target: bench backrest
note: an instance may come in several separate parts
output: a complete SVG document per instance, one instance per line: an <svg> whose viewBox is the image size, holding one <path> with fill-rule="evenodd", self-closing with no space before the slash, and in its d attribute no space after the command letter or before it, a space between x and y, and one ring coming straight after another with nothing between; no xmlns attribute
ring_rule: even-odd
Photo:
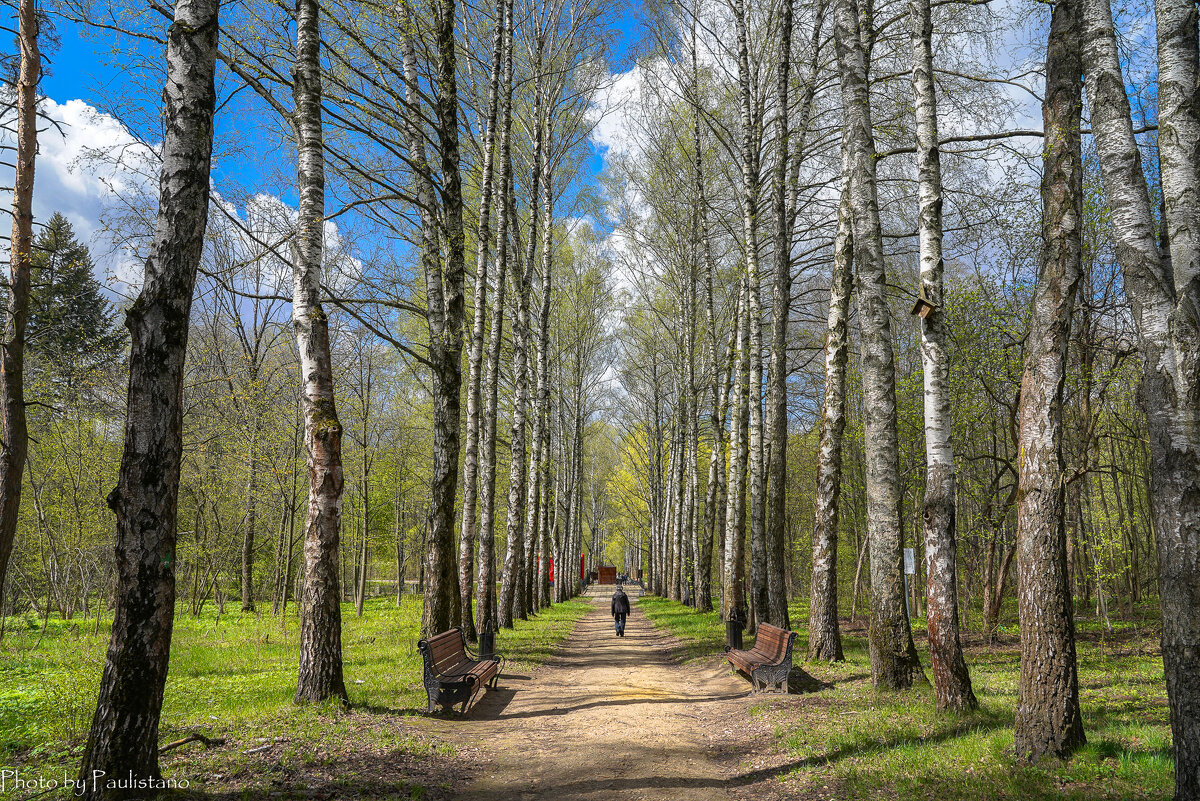
<svg viewBox="0 0 1200 801"><path fill-rule="evenodd" d="M418 647L423 653L435 672L441 673L457 665L467 658L462 630L456 627L423 640L418 643Z"/></svg>
<svg viewBox="0 0 1200 801"><path fill-rule="evenodd" d="M795 634L790 631L765 623L759 623L757 630L755 645L753 650L773 661L780 661L787 653Z"/></svg>

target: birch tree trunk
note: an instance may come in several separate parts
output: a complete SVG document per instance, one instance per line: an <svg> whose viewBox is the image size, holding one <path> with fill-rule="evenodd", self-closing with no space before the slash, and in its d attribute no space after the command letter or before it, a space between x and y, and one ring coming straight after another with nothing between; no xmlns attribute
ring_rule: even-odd
<svg viewBox="0 0 1200 801"><path fill-rule="evenodd" d="M549 364L549 326L553 263L553 173L548 158L542 165L542 188L544 193L542 207L541 297L537 317L536 360L536 379L531 465L537 476L530 484L527 526L531 543L539 554L530 560L530 582L533 598L532 608L549 606L549 589L547 573L549 558L548 533L548 506L541 504L541 495L548 495L550 483L549 458L549 430L548 422L550 393L548 376Z"/></svg>
<svg viewBox="0 0 1200 801"><path fill-rule="evenodd" d="M866 51L862 38L871 21L860 19L854 0L838 0L835 6L835 38L841 81L854 248L858 266L858 305L861 324L865 454L871 587L870 658L874 685L887 689L905 689L924 679L905 607L902 556L895 373L876 178L876 155L873 132Z"/></svg>
<svg viewBox="0 0 1200 801"><path fill-rule="evenodd" d="M788 93L792 53L793 0L784 0L780 34L776 89L776 156L774 194L775 229L774 233L773 298L770 359L768 373L768 419L767 438L771 444L767 486L767 515L770 527L766 537L768 612L767 618L776 625L790 629L785 574L787 450L787 332L791 309L791 220L787 200L787 182L789 158L789 118Z"/></svg>
<svg viewBox="0 0 1200 801"><path fill-rule="evenodd" d="M1015 748L1018 759L1064 758L1085 742L1079 704L1073 614L1064 517L1062 434L1062 402L1072 309L1081 273L1082 175L1079 127L1081 108L1080 16L1076 0L1063 0L1053 9L1046 59L1046 93L1043 107L1045 144L1042 186L1044 247L1042 268L1034 294L1024 373L1020 393L1017 526L1019 615L1021 640L1021 671L1015 725Z"/></svg>
<svg viewBox="0 0 1200 801"><path fill-rule="evenodd" d="M1083 58L1094 133L1125 285L1137 325L1143 372L1142 390L1150 437L1150 486L1158 562L1158 579L1163 622L1162 647L1172 726L1177 801L1200 800L1200 666L1195 658L1200 649L1200 446L1200 284L1197 278L1200 241L1196 171L1200 168L1195 145L1200 134L1195 78L1197 67L1196 8L1179 0L1160 0L1157 5L1158 21L1160 124L1159 144L1168 251L1161 254L1154 239L1155 223L1135 139L1108 0L1089 0L1084 5Z"/></svg>
<svg viewBox="0 0 1200 801"><path fill-rule="evenodd" d="M495 300L488 352L486 395L481 447L480 506L480 535L477 598L478 633L494 633L498 627L495 561L495 504L496 436L500 358L502 346L508 253L508 213L503 213L498 226L496 249L497 260ZM508 172L511 161L502 159L503 173L500 196L501 202L506 201L510 185ZM502 144L502 153L506 155L507 144Z"/></svg>
<svg viewBox="0 0 1200 801"><path fill-rule="evenodd" d="M510 434L510 470L506 528L506 552L502 574L499 604L499 621L501 626L511 629L515 617L525 618L524 598L521 575L525 557L525 507L528 477L526 443L526 422L528 403L528 360L531 252L515 275L515 288L517 292L517 306L512 339L513 361L513 407ZM540 165L535 165L535 179L533 191L534 221L537 216L538 186L540 182ZM540 159L540 141L535 149L535 159ZM532 231L531 242L536 241L536 231Z"/></svg>
<svg viewBox="0 0 1200 801"><path fill-rule="evenodd" d="M927 469L923 515L926 570L927 632L937 708L941 711L974 709L977 705L960 643L956 567L956 489L943 290L942 225L942 188L932 45L933 26L930 0L911 0L913 59L912 81L916 124L916 153L918 172L918 226L921 296L934 307L920 319L921 349L924 383L924 423Z"/></svg>
<svg viewBox="0 0 1200 801"><path fill-rule="evenodd" d="M808 655L810 660L843 661L838 612L837 556L843 437L846 421L846 372L848 352L848 327L853 265L853 239L850 216L848 175L844 175L835 239L825 346L825 382L822 417L819 437L810 597L809 640Z"/></svg>
<svg viewBox="0 0 1200 801"><path fill-rule="evenodd" d="M684 481L684 465L686 457L684 435L684 428L687 422L683 419L686 403L681 403L678 417L673 427L672 440L673 452L669 479L671 488L669 510L669 543L670 563L669 599L682 600L682 572L683 556L682 552L684 515L683 511L685 490Z"/></svg>
<svg viewBox="0 0 1200 801"><path fill-rule="evenodd" d="M745 485L748 452L747 439L747 388L749 323L746 282L743 278L737 311L736 360L733 373L729 471L724 546L722 617L725 621L746 621L744 556L746 504Z"/></svg>
<svg viewBox="0 0 1200 801"><path fill-rule="evenodd" d="M214 77L218 35L218 4L212 0L178 0L167 36L164 133L157 219L141 291L125 317L131 335L127 416L118 485L106 499L116 516L116 598L112 630L95 711L82 761L80 777L89 780L100 770L111 776L159 777L158 732L170 651L175 597L175 557L178 491L182 450L182 389L192 295L206 230L215 101ZM116 796L99 783L88 781L85 797L95 799ZM33 15L33 3L21 3L21 14Z"/></svg>
<svg viewBox="0 0 1200 801"><path fill-rule="evenodd" d="M495 562L495 504L496 434L500 372L500 358L502 346L511 216L508 212L512 182L511 138L513 77L513 9L511 0L505 0L503 14L503 69L500 87L499 162L501 172L496 206L498 219L494 250L496 255L495 294L488 351L487 373L484 383L486 395L479 456L481 463L479 495L480 507L479 556L476 611L478 633L494 633L498 628Z"/></svg>
<svg viewBox="0 0 1200 801"><path fill-rule="evenodd" d="M723 359L718 349L719 335L717 330L714 285L715 262L710 238L704 168L704 151L700 125L700 88L696 21L699 15L697 5L692 14L691 40L692 128L694 154L693 175L697 201L695 212L696 233L699 238L698 247L704 263L705 321L708 330L707 359L710 370L708 378L712 404L710 410L712 441L705 497L703 529L700 533L696 558L696 610L709 611L713 608L711 579L714 540L724 535L721 527L723 516L717 504L725 469L725 424L721 388ZM698 407L694 416L700 416Z"/></svg>
<svg viewBox="0 0 1200 801"><path fill-rule="evenodd" d="M295 107L292 119L298 154L297 174L299 203L298 229L292 245L293 269L292 320L300 358L302 407L309 482L309 494L303 545L305 577L301 608L300 659L295 703L320 701L333 697L346 699L342 667L340 597L337 569L344 479L342 459L342 428L336 412L327 316L319 301L324 251L324 210L325 188L321 100L319 3L315 0L297 0L297 61L293 86Z"/></svg>
<svg viewBox="0 0 1200 801"><path fill-rule="evenodd" d="M489 75L487 115L485 125L478 222L476 231L477 253L472 333L468 357L468 380L466 422L466 442L464 450L463 499L458 566L462 624L468 641L475 641L476 633L473 606L478 490L481 385L487 306L488 271L490 256L494 150L499 103L499 86L505 46L511 32L508 25L510 0L500 0L495 7L496 18L491 67Z"/></svg>
<svg viewBox="0 0 1200 801"><path fill-rule="evenodd" d="M455 38L456 0L438 0L434 7L436 61L434 69L435 111L441 179L439 220L444 240L444 265L428 262L426 272L426 314L430 334L429 361L431 366L434 407L434 450L424 611L421 630L427 635L450 628L456 599L455 582L454 515L458 478L458 457L461 421L460 399L464 309L465 261L463 223L463 203L460 169L456 42Z"/></svg>

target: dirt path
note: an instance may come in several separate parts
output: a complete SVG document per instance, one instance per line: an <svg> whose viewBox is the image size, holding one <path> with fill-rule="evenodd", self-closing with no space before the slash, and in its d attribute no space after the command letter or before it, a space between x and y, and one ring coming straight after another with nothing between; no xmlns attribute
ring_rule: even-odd
<svg viewBox="0 0 1200 801"><path fill-rule="evenodd" d="M671 657L674 640L650 623L635 602L623 639L614 635L607 597L596 597L594 610L582 620L557 654L532 677L505 674L497 691L490 691L449 733L452 740L481 749L481 772L454 797L468 799L613 799L728 799L726 785L756 733L746 731L749 683L718 663L681 665Z"/></svg>

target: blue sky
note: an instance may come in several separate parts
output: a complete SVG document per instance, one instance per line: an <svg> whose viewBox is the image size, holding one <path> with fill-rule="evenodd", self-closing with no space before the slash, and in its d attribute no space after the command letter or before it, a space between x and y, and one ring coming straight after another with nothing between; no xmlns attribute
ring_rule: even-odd
<svg viewBox="0 0 1200 801"><path fill-rule="evenodd" d="M132 105L140 105L146 120L152 122L160 104L161 82L153 86L138 86L134 71L120 68L130 59L154 62L161 59L158 45L125 37L118 39L116 34L56 18L55 23L61 46L47 54L51 65L41 87L45 95L58 104L77 99L100 111L113 112L140 138L154 140L156 131L137 129L151 125L123 116L117 107L126 98L136 99ZM243 149L239 157L220 160L214 165L214 180L218 187L229 180L245 186L254 186L260 181L264 165L279 157L276 146L271 137L253 136L239 143ZM619 71L629 67L631 49L643 35L639 19L640 0L612 4L610 27L614 35L613 69ZM246 125L248 108L254 116L264 113L255 101L249 101L241 113L235 111L217 117L218 135L237 136ZM593 144L591 156L585 161L585 181L593 180L603 167L603 150ZM148 10L146 21L165 31L165 20ZM279 193L287 199L286 188L278 187ZM51 197L43 199L53 205Z"/></svg>

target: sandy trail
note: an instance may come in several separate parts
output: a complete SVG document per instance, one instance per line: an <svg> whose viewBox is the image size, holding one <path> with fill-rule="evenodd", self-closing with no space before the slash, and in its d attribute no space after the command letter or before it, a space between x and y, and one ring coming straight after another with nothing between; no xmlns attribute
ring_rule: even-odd
<svg viewBox="0 0 1200 801"><path fill-rule="evenodd" d="M682 665L671 659L673 640L649 622L634 599L624 638L614 636L608 595L594 598L595 608L578 625L559 651L533 677L504 674L498 690L488 692L456 728L454 739L479 747L485 756L483 770L455 797L469 799L613 799L727 799L726 783L737 756L719 747L732 712L741 720L746 714L749 684L720 665Z"/></svg>

